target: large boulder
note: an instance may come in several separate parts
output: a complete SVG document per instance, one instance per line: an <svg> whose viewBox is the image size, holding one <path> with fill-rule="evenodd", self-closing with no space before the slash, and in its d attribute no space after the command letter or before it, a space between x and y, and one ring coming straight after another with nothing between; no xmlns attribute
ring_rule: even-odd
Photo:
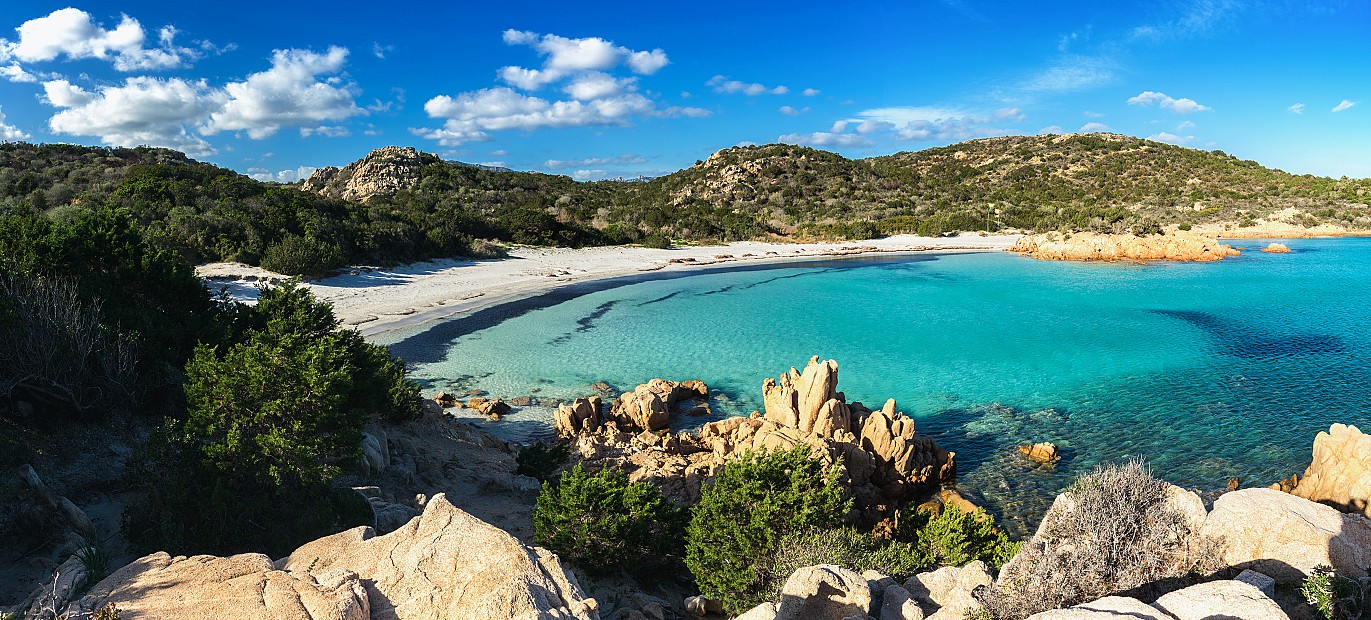
<svg viewBox="0 0 1371 620"><path fill-rule="evenodd" d="M1371 518L1371 438L1363 433L1355 426L1333 424L1327 432L1321 432L1315 437L1311 463L1292 491L1297 496L1333 506L1344 512L1355 512Z"/></svg>
<svg viewBox="0 0 1371 620"><path fill-rule="evenodd" d="M1201 533L1222 542L1222 560L1231 566L1253 569L1275 578L1279 584L1300 581L1320 565L1330 566L1341 573L1357 577L1367 576L1366 569L1371 566L1371 522L1361 515L1345 514L1331 507L1273 489L1251 488L1223 494L1216 500Z"/></svg>
<svg viewBox="0 0 1371 620"><path fill-rule="evenodd" d="M172 557L163 551L140 558L115 572L94 586L75 606L82 610L99 610L112 603L121 611L123 620L149 620L165 618L233 620L238 619L274 618L292 620L365 620L369 618L369 598L355 573L339 568L308 573L294 573L276 569L269 557L259 554L241 554L225 558L210 556Z"/></svg>
<svg viewBox="0 0 1371 620"><path fill-rule="evenodd" d="M838 363L832 359L821 363L814 355L802 373L793 368L775 380L768 378L764 380L763 389L766 419L782 426L797 429L803 434L812 434L832 438L839 431L850 431L850 412L847 405L836 390L838 375Z"/></svg>
<svg viewBox="0 0 1371 620"><path fill-rule="evenodd" d="M871 593L866 579L853 571L836 565L817 565L796 570L785 582L775 616L776 620L842 620L854 615L865 617L872 606Z"/></svg>
<svg viewBox="0 0 1371 620"><path fill-rule="evenodd" d="M571 404L560 404L554 415L554 426L558 437L574 437L583 433L592 433L598 431L600 426L603 422L602 415L602 399L598 396L592 396L588 398L576 398Z"/></svg>
<svg viewBox="0 0 1371 620"><path fill-rule="evenodd" d="M1136 599L1120 596L1110 596L1069 608L1040 612L1029 616L1028 620L1172 620L1172 616L1163 612Z"/></svg>
<svg viewBox="0 0 1371 620"><path fill-rule="evenodd" d="M277 568L299 574L317 575L339 568L359 574L371 604L371 618L389 620L459 618L472 619L599 619L595 600L585 598L577 582L563 570L556 556L537 548L526 547L509 534L459 510L440 493L428 500L423 514L391 534L376 537L370 527L359 527L308 543L277 563Z"/></svg>
<svg viewBox="0 0 1371 620"><path fill-rule="evenodd" d="M1239 618L1245 620L1289 620L1287 615L1276 602L1251 584L1235 580L1219 580L1195 585L1163 595L1154 602L1152 606L1179 620L1205 620L1215 618Z"/></svg>
<svg viewBox="0 0 1371 620"><path fill-rule="evenodd" d="M993 584L993 579L986 564L978 560L961 567L948 566L913 576L903 585L930 620L955 620L982 606L973 596L976 588Z"/></svg>

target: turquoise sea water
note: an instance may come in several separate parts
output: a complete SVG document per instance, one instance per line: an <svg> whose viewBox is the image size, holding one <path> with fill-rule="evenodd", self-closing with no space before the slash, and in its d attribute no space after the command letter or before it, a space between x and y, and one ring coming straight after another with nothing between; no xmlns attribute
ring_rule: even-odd
<svg viewBox="0 0 1371 620"><path fill-rule="evenodd" d="M944 447L957 453L959 488L997 513L1019 534L1032 527L1060 488L1098 463L1143 455L1163 479L1201 490L1222 489L1231 475L1261 486L1304 469L1314 435L1334 422L1366 425L1371 407L1371 239L1287 240L1294 253L1278 255L1256 252L1266 242L1236 241L1251 251L1215 264L1104 264L1037 261L1003 253L836 260L625 283L602 283L598 292L569 291L390 338L393 350L411 362L428 391L481 389L502 397L568 398L588 394L597 380L625 390L653 378L702 379L721 394L711 403L719 415L743 415L761 407L761 381L816 356L840 361L839 387L850 400L877 406L891 397ZM550 409L529 406L483 428L521 441L550 435ZM1063 449L1064 459L1052 468L1033 468L1011 453L1016 444L1051 440Z"/></svg>

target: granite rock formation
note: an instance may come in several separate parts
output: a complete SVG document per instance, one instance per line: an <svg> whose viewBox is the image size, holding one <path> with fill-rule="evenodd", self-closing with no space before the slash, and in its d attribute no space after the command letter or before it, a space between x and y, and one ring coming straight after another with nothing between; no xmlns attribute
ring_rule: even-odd
<svg viewBox="0 0 1371 620"><path fill-rule="evenodd" d="M1168 234L1144 236L1085 233L1053 233L1023 236L1009 250L1039 259L1049 260L1102 261L1154 261L1159 260L1207 262L1220 260L1228 256L1239 255L1238 251L1227 245L1219 243L1214 237L1196 233L1177 232Z"/></svg>
<svg viewBox="0 0 1371 620"><path fill-rule="evenodd" d="M1333 424L1327 432L1320 432L1314 439L1312 461L1293 489L1294 495L1332 506L1343 512L1353 512L1371 518L1371 439L1355 426Z"/></svg>

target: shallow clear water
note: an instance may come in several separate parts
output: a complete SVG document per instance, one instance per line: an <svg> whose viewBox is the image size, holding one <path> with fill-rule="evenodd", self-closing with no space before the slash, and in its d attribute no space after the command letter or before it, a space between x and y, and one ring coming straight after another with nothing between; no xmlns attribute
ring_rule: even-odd
<svg viewBox="0 0 1371 620"><path fill-rule="evenodd" d="M743 415L761 406L760 382L816 355L841 362L839 389L851 400L877 406L890 396L944 447L957 453L959 487L997 513L1019 534L1037 520L1058 490L1099 462L1145 456L1161 478L1206 491L1223 488L1231 475L1261 486L1304 469L1314 435L1334 422L1365 425L1371 413L1371 239L1287 240L1294 253L1275 256L1254 251L1266 242L1237 241L1252 251L1214 264L1103 264L1036 261L1002 253L827 261L630 283L600 283L596 292L569 292L391 338L393 351L410 361L429 391L479 389L504 397L568 398L588 394L597 380L625 390L654 377L703 380L722 394L711 403L718 414ZM484 429L519 441L549 435L550 409L529 406ZM1010 453L1014 445L1053 440L1065 455L1053 468L1032 468Z"/></svg>

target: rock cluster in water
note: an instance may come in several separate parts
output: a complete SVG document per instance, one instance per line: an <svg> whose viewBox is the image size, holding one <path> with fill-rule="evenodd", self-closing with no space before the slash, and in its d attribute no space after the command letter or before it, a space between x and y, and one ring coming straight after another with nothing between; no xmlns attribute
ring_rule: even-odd
<svg viewBox="0 0 1371 620"><path fill-rule="evenodd" d="M1064 233L1053 232L1044 234L1023 236L1009 250L1038 259L1049 260L1100 261L1146 261L1163 260L1208 262L1238 255L1238 251L1227 245L1219 243L1216 238L1198 233L1178 232L1160 235L1136 236L1130 234Z"/></svg>
<svg viewBox="0 0 1371 620"><path fill-rule="evenodd" d="M668 497L685 506L697 502L703 482L714 476L723 464L748 452L784 449L806 444L829 463L841 458L858 507L873 522L887 515L903 501L936 491L943 482L951 482L955 475L954 454L941 448L931 437L917 435L914 420L897 411L893 398L876 411L848 401L837 389L838 363L813 357L802 372L792 368L778 379L767 379L763 385L766 414L756 412L750 417L734 417L706 424L698 432L661 435L651 432L661 410L670 411L666 390L705 389L702 384L687 382L680 384L656 380L620 397L620 405L606 414L597 397L579 399L558 409L555 422L560 435L573 440L580 458L589 468L622 467L629 471L631 480L646 480L660 485Z"/></svg>

